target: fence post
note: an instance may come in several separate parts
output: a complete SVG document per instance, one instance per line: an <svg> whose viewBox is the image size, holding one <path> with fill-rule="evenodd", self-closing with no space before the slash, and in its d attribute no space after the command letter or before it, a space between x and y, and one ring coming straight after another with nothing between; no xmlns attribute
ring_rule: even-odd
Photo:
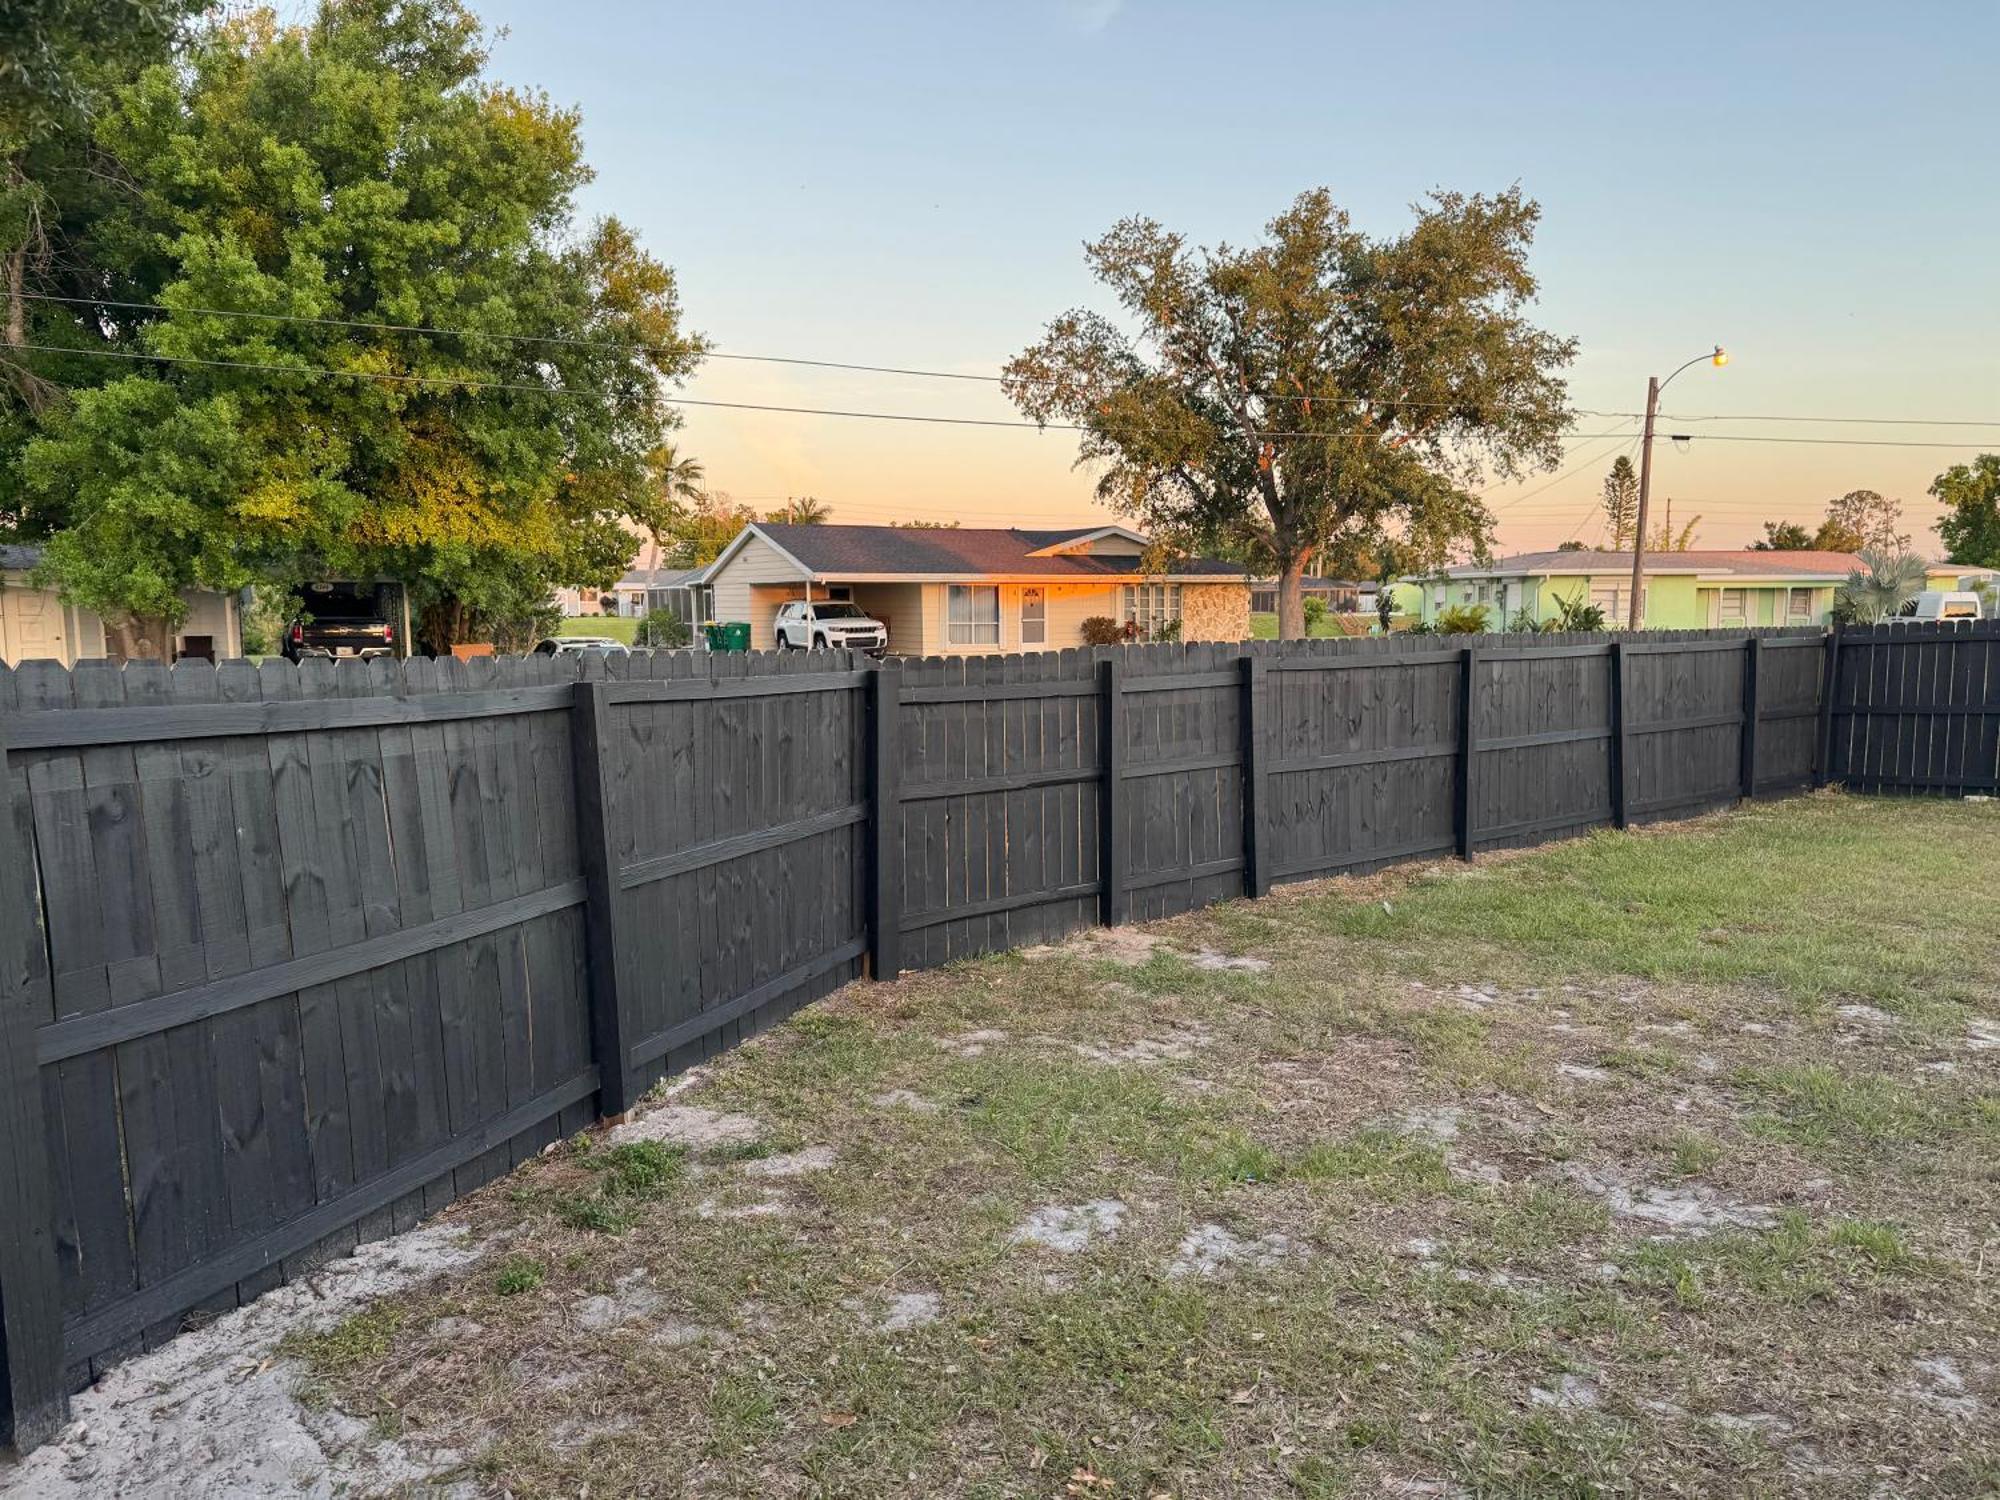
<svg viewBox="0 0 2000 1500"><path fill-rule="evenodd" d="M617 871L609 821L612 804L606 751L609 739L609 683L602 680L578 681L571 713L578 820L578 838L586 884L586 922L592 1050L599 1072L599 1112L609 1118L630 1110L636 1092L629 1059L619 971L616 911Z"/></svg>
<svg viewBox="0 0 2000 1500"><path fill-rule="evenodd" d="M1611 676L1610 773L1612 826L1621 830L1628 827L1627 786L1629 741L1626 732L1626 658L1622 641L1615 640L1610 644L1609 667Z"/></svg>
<svg viewBox="0 0 2000 1500"><path fill-rule="evenodd" d="M54 1240L43 1093L36 1049L29 953L42 942L34 894L32 857L15 821L13 774L0 743L0 1206L0 1351L0 1442L11 1442L23 1455L51 1438L69 1420L60 1293Z"/></svg>
<svg viewBox="0 0 2000 1500"><path fill-rule="evenodd" d="M1460 681L1460 726L1455 828L1457 857L1471 860L1474 844L1474 798L1476 786L1475 768L1477 751L1475 678L1478 660L1477 647L1467 646L1462 651Z"/></svg>
<svg viewBox="0 0 2000 1500"><path fill-rule="evenodd" d="M1100 874L1103 885L1101 900L1102 923L1108 927L1123 924L1129 907L1129 893L1126 888L1126 850L1121 823L1125 755L1122 695L1122 663L1114 657L1100 661L1099 672L1101 706L1102 792L1100 803Z"/></svg>
<svg viewBox="0 0 2000 1500"><path fill-rule="evenodd" d="M1239 712L1243 763L1242 767L1245 895L1256 898L1268 893L1270 853L1265 832L1268 774L1268 761L1260 708L1267 689L1267 663L1260 655L1248 654L1241 657L1242 693Z"/></svg>
<svg viewBox="0 0 2000 1500"><path fill-rule="evenodd" d="M1834 708L1839 680L1843 625L1835 621L1826 639L1819 708L1818 738L1814 766L1813 785L1821 788L1831 780L1831 762L1833 742Z"/></svg>
<svg viewBox="0 0 2000 1500"><path fill-rule="evenodd" d="M1758 738L1760 706L1760 680L1764 641L1761 636L1752 636L1747 641L1744 667L1743 712L1744 717L1741 746L1741 797L1746 800L1755 799L1757 788Z"/></svg>
<svg viewBox="0 0 2000 1500"><path fill-rule="evenodd" d="M876 981L894 981L901 971L901 940L902 898L901 881L902 829L897 779L899 748L899 707L902 676L901 665L879 664L870 680L871 728L870 780L872 832L872 892L870 904L870 973Z"/></svg>

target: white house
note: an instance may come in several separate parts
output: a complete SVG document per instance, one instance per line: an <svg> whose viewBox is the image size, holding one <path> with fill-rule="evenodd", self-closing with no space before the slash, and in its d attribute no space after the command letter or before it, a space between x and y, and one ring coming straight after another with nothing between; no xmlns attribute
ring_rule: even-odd
<svg viewBox="0 0 2000 1500"><path fill-rule="evenodd" d="M175 628L157 617L137 617L109 624L98 613L62 602L54 588L36 584L31 573L42 561L39 547L0 544L0 659L10 666L31 660L55 660L66 666L88 659L175 661L186 655L219 659L242 656L241 613L237 595L191 589L183 594L189 612Z"/></svg>

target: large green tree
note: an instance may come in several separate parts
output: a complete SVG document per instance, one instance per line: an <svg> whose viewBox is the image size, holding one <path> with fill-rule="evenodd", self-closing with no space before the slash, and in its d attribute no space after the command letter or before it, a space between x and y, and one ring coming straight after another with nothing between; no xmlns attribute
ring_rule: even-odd
<svg viewBox="0 0 2000 1500"><path fill-rule="evenodd" d="M1946 508L1936 528L1952 562L1970 566L2000 567L2000 454L1982 454L1971 463L1955 465L1935 478L1928 492Z"/></svg>
<svg viewBox="0 0 2000 1500"><path fill-rule="evenodd" d="M481 29L458 0L327 0L309 24L282 27L268 11L236 16L199 36L179 65L149 68L99 118L95 136L129 180L99 231L114 284L146 287L146 312L106 304L76 311L75 324L113 327L151 360L50 410L22 460L29 523L51 532L48 569L70 599L113 612L176 615L186 587L294 586L315 576L392 576L409 584L426 645L510 635L560 585L610 581L631 549L625 521L660 530L673 518L668 385L693 369L702 345L683 331L674 278L614 219L579 227L572 199L587 177L575 114L485 80Z"/></svg>
<svg viewBox="0 0 2000 1500"><path fill-rule="evenodd" d="M83 294L117 298L122 289L101 264L96 229L109 202L130 189L120 170L93 141L92 122L115 90L131 82L144 68L169 59L174 40L201 0L10 0L0 6L0 528L18 536L21 506L18 469L11 461L32 434L38 414L62 400L68 386L96 384L115 372L113 361L74 361L54 372L33 346L54 345L101 349L116 342L117 329L75 319L64 304L46 299Z"/></svg>
<svg viewBox="0 0 2000 1500"><path fill-rule="evenodd" d="M1066 312L1004 370L1005 391L1033 419L1081 427L1080 463L1099 467L1098 496L1177 546L1227 549L1277 570L1281 635L1304 634L1301 578L1318 554L1364 555L1392 537L1424 564L1488 546L1493 518L1470 488L1490 473L1506 478L1557 464L1570 414L1560 371L1575 356L1576 342L1537 329L1524 314L1537 286L1526 261L1539 209L1514 189L1494 196L1433 193L1405 234L1376 239L1355 230L1325 190L1308 191L1270 222L1263 244L1200 250L1149 218L1128 218L1086 249L1090 266L1120 304L1125 325L1087 309Z"/></svg>
<svg viewBox="0 0 2000 1500"><path fill-rule="evenodd" d="M1751 544L1751 551L1795 551L1810 550L1815 547L1815 535L1799 523L1788 521L1763 522L1764 538Z"/></svg>
<svg viewBox="0 0 2000 1500"><path fill-rule="evenodd" d="M1902 519L1902 502L1872 490L1856 489L1830 501L1817 540L1824 549L1857 552L1866 549L1886 554L1898 554L1908 549L1911 539L1910 534L1899 530Z"/></svg>

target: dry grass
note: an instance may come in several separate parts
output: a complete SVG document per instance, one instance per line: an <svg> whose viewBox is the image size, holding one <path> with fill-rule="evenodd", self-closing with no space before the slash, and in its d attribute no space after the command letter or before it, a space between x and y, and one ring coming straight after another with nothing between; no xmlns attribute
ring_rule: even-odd
<svg viewBox="0 0 2000 1500"><path fill-rule="evenodd" d="M653 1153L575 1142L453 1210L497 1246L479 1271L379 1305L299 1351L320 1399L462 1452L474 1487L515 1496L958 1495L1220 1496L1686 1494L1973 1495L2000 1483L2000 1331L1990 1269L2000 1208L2000 1051L1972 1047L1968 1024L2000 1015L2000 811L1984 806L1813 799L1649 834L1305 888L1156 926L1163 949L1133 968L1077 954L1005 956L844 993L727 1060L672 1102L759 1121L757 1141ZM1035 1210L1092 1203L1098 1232L1075 1254L1013 1240ZM1175 956L1204 945L1271 959L1264 974L1207 973ZM1208 1277L1174 1272L1197 1227L1241 1256ZM776 1176L806 1146L831 1149L827 1169Z"/></svg>

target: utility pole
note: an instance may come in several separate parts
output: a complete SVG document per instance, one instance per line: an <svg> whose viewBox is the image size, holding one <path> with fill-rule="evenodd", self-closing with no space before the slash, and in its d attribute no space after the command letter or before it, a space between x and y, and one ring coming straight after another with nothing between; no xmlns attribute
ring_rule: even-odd
<svg viewBox="0 0 2000 1500"><path fill-rule="evenodd" d="M1636 631L1641 628L1643 615L1641 601L1643 593L1644 563L1654 436L1659 396L1666 384L1687 368L1706 359L1719 368L1728 362L1728 354L1718 343L1710 354L1686 362L1664 379L1649 377L1642 441L1642 456L1633 552L1628 629Z"/></svg>
<svg viewBox="0 0 2000 1500"><path fill-rule="evenodd" d="M1644 554L1646 546L1654 431L1661 383L1657 377L1649 377L1642 441L1642 458L1633 547L1633 556L1627 628L1635 632L1641 628Z"/></svg>

